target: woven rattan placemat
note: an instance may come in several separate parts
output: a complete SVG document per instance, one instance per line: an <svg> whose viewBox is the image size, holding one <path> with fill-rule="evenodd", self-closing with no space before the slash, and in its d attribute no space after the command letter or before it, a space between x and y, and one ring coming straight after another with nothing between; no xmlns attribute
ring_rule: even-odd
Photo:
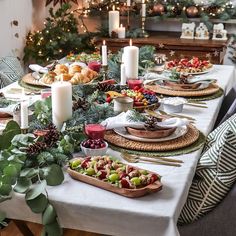
<svg viewBox="0 0 236 236"><path fill-rule="evenodd" d="M186 134L176 139L163 142L159 142L153 143L135 141L127 139L117 134L113 131L107 131L105 135L105 140L113 145L127 149L135 150L140 151L167 151L179 149L190 145L197 141L199 137L199 130L195 127L192 125L188 125L188 130Z"/></svg>
<svg viewBox="0 0 236 236"><path fill-rule="evenodd" d="M34 78L31 73L26 74L23 78L22 76L22 81L27 84L37 86L46 87L48 86L43 85L40 81Z"/></svg>
<svg viewBox="0 0 236 236"><path fill-rule="evenodd" d="M211 95L218 92L220 89L220 87L219 86L215 84L211 84L208 88L200 90L192 91L173 90L163 88L158 85L145 85L145 88L149 89L159 94L167 95L172 96L192 97L206 96Z"/></svg>
<svg viewBox="0 0 236 236"><path fill-rule="evenodd" d="M158 157L162 157L173 156L182 155L193 152L199 149L204 145L206 138L202 132L201 133L200 131L198 140L189 146L180 149L168 151L157 151L153 152L147 151L139 151L135 150L127 149L110 144L109 143L109 147L116 151L122 152L126 152L130 154L140 155L144 156L148 156L153 158Z"/></svg>

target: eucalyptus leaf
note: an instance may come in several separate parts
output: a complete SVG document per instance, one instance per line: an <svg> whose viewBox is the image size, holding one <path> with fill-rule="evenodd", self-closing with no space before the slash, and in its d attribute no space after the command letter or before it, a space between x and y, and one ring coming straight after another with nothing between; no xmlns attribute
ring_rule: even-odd
<svg viewBox="0 0 236 236"><path fill-rule="evenodd" d="M19 134L17 135L13 138L11 142L13 144L11 145L18 146L24 145L26 146L30 143L28 142L32 142L35 137L34 135L30 134Z"/></svg>
<svg viewBox="0 0 236 236"><path fill-rule="evenodd" d="M37 158L39 165L42 165L46 163L49 164L54 162L54 158L52 154L49 152L41 152L37 157Z"/></svg>
<svg viewBox="0 0 236 236"><path fill-rule="evenodd" d="M48 200L44 194L40 194L39 196L34 199L26 201L27 204L34 213L42 213L46 208L48 204Z"/></svg>
<svg viewBox="0 0 236 236"><path fill-rule="evenodd" d="M43 225L53 224L51 223L55 222L56 218L57 217L56 212L54 208L51 204L48 204L45 211L44 212L42 217L42 221Z"/></svg>
<svg viewBox="0 0 236 236"><path fill-rule="evenodd" d="M43 191L44 193L44 191L46 187L46 180L42 180L40 183L32 186L29 191L26 192L26 197L25 195L26 200L30 200L34 199L39 196Z"/></svg>
<svg viewBox="0 0 236 236"><path fill-rule="evenodd" d="M45 177L46 177L47 184L51 186L54 186L59 185L63 182L64 178L64 174L60 166L56 164L52 164L49 168L48 166L48 172Z"/></svg>
<svg viewBox="0 0 236 236"><path fill-rule="evenodd" d="M0 177L0 181L6 184L14 185L16 181L16 177L14 177L7 175L3 175Z"/></svg>
<svg viewBox="0 0 236 236"><path fill-rule="evenodd" d="M17 180L17 182L15 186L14 187L14 191L20 193L25 193L29 188L32 184L31 180L25 177L19 177Z"/></svg>
<svg viewBox="0 0 236 236"><path fill-rule="evenodd" d="M18 172L17 168L12 164L7 165L3 170L3 173L6 175L10 176L15 177L17 176Z"/></svg>
<svg viewBox="0 0 236 236"><path fill-rule="evenodd" d="M50 236L59 236L63 235L62 232L62 230L59 225L57 221L54 222L45 226L45 230L48 234Z"/></svg>
<svg viewBox="0 0 236 236"><path fill-rule="evenodd" d="M12 139L18 134L22 133L21 132L19 125L14 121L9 121L7 124L5 129L3 131L1 136L0 134L0 150L3 150L9 148L11 144Z"/></svg>
<svg viewBox="0 0 236 236"><path fill-rule="evenodd" d="M6 184L2 182L0 182L0 195L7 196L11 193L12 189L12 188L11 184Z"/></svg>
<svg viewBox="0 0 236 236"><path fill-rule="evenodd" d="M0 222L3 221L6 217L6 213L1 211L0 212Z"/></svg>
<svg viewBox="0 0 236 236"><path fill-rule="evenodd" d="M20 174L21 177L24 177L31 178L38 174L39 173L38 169L31 168L27 168L23 170L22 170Z"/></svg>

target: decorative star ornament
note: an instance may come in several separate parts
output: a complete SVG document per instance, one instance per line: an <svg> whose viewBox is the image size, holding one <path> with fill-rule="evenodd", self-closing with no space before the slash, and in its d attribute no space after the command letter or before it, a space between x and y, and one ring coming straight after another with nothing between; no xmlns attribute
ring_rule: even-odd
<svg viewBox="0 0 236 236"><path fill-rule="evenodd" d="M173 51L169 51L171 52L169 53L171 57L175 55L175 51L171 50Z"/></svg>
<svg viewBox="0 0 236 236"><path fill-rule="evenodd" d="M159 43L158 47L159 45L159 48L164 48L164 44L163 43Z"/></svg>
<svg viewBox="0 0 236 236"><path fill-rule="evenodd" d="M219 52L218 51L214 51L214 53L213 53L216 58L219 54Z"/></svg>
<svg viewBox="0 0 236 236"><path fill-rule="evenodd" d="M78 4L78 0L46 0L46 6L47 6L53 2L53 6L55 6L59 3L61 5L65 3L74 2L76 4Z"/></svg>
<svg viewBox="0 0 236 236"><path fill-rule="evenodd" d="M209 53L207 53L206 56L206 58L211 58L211 54Z"/></svg>

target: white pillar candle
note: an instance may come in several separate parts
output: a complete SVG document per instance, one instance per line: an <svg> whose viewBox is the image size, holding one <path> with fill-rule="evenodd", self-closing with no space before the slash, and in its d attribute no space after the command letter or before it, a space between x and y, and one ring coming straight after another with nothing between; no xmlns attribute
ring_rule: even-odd
<svg viewBox="0 0 236 236"><path fill-rule="evenodd" d="M131 6L131 0L127 0L127 6Z"/></svg>
<svg viewBox="0 0 236 236"><path fill-rule="evenodd" d="M124 61L124 56L123 55L125 54L122 54L122 61L120 65L120 84L122 85L126 85L126 80L125 67L124 63L123 59Z"/></svg>
<svg viewBox="0 0 236 236"><path fill-rule="evenodd" d="M21 117L20 115L21 119L21 129L27 129L29 127L28 122L28 101L26 100L22 101L21 102Z"/></svg>
<svg viewBox="0 0 236 236"><path fill-rule="evenodd" d="M146 17L146 7L145 0L142 0L142 4L141 15L142 17Z"/></svg>
<svg viewBox="0 0 236 236"><path fill-rule="evenodd" d="M124 62L126 78L129 79L137 79L138 77L139 58L139 48L135 46L132 45L132 40L130 40L130 46L128 46L124 47Z"/></svg>
<svg viewBox="0 0 236 236"><path fill-rule="evenodd" d="M102 51L102 65L105 66L107 65L107 47L106 42L107 41L103 40Z"/></svg>
<svg viewBox="0 0 236 236"><path fill-rule="evenodd" d="M71 83L62 81L60 81L52 84L51 88L52 92L52 112L53 124L58 128L56 129L61 130L63 123L72 117L72 87Z"/></svg>
<svg viewBox="0 0 236 236"><path fill-rule="evenodd" d="M119 11L115 11L115 6L113 6L113 10L111 11L109 11L109 35L111 36L112 31L116 31L119 27L120 18L119 13Z"/></svg>
<svg viewBox="0 0 236 236"><path fill-rule="evenodd" d="M117 28L118 38L125 38L126 30L125 32L125 27L123 27L122 23L118 29Z"/></svg>

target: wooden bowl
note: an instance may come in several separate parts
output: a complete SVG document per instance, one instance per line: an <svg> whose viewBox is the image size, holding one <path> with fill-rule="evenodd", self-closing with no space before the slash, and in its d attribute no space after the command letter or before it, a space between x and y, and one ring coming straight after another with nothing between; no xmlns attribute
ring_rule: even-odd
<svg viewBox="0 0 236 236"><path fill-rule="evenodd" d="M127 132L132 135L138 137L142 138L146 138L153 139L166 137L172 134L176 129L174 126L174 128L158 129L160 130L151 131L143 129L139 129L128 127L126 127Z"/></svg>
<svg viewBox="0 0 236 236"><path fill-rule="evenodd" d="M168 81L164 81L163 83L164 85L174 89L176 90L180 90L191 89L193 90L198 88L201 84L202 83L186 84L179 84L174 82Z"/></svg>
<svg viewBox="0 0 236 236"><path fill-rule="evenodd" d="M159 108L160 104L159 101L158 103L150 104L152 105L142 106L134 106L133 108L139 112L142 112L146 109L150 110L154 110L158 108Z"/></svg>

